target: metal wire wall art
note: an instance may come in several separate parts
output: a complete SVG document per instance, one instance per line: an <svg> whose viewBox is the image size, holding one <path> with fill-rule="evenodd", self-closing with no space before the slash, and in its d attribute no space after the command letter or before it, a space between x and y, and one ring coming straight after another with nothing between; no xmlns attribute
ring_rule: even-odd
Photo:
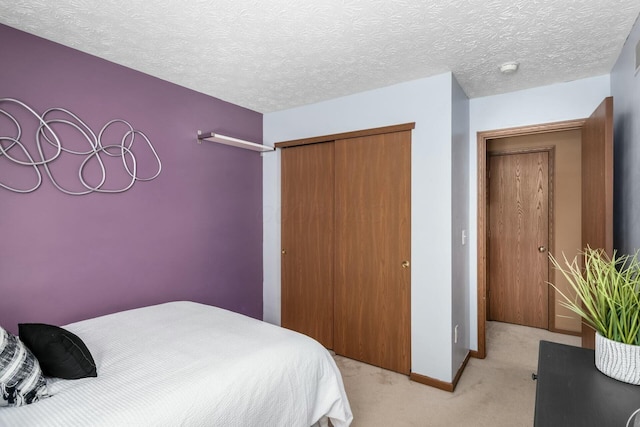
<svg viewBox="0 0 640 427"><path fill-rule="evenodd" d="M128 190L138 181L151 181L160 174L162 167L161 161L151 142L144 133L136 129L127 121L120 119L109 120L96 135L87 124L71 111L58 107L50 108L40 115L33 109L21 101L11 98L0 98L0 172L6 160L19 170L32 170L35 183L22 186L13 183L14 179L8 179L5 173L0 174L0 187L18 193L30 193L39 188L43 180L43 172L57 189L66 194L73 195L84 195L96 192L101 193L120 193ZM74 167L78 167L76 189L65 188L53 175L52 164L61 162L61 158L75 156ZM26 120L30 117L36 119L34 140L25 139L19 119ZM139 160L134 152L134 142L136 146L135 153L143 153L147 159L145 165L153 164L151 173L145 176L139 172ZM107 171L114 169L119 164L120 174L125 176L107 183ZM105 143L106 139L118 141L119 136L119 143ZM120 162L109 161L120 158ZM79 150L78 145L87 147ZM70 160L64 166L72 164Z"/></svg>

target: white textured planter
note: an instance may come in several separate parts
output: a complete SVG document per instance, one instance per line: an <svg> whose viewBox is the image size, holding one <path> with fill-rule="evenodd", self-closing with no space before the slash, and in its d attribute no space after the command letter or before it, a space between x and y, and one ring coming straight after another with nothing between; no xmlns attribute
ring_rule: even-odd
<svg viewBox="0 0 640 427"><path fill-rule="evenodd" d="M598 370L610 377L623 382L636 385L640 385L640 346L625 344L610 340L596 333L595 352L595 364Z"/></svg>

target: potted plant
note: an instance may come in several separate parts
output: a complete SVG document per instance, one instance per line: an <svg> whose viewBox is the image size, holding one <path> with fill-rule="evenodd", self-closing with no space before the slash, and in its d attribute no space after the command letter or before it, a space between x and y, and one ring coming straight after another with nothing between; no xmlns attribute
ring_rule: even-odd
<svg viewBox="0 0 640 427"><path fill-rule="evenodd" d="M565 256L563 266L550 254L550 259L553 265L567 280L574 296L567 295L552 284L556 290L564 299L561 304L580 316L585 323L596 331L595 363L597 368L606 375L624 382L640 385L640 263L637 258L638 252L633 256L627 255L618 256L615 251L610 258L602 249L594 249L587 247L583 253L584 268L580 267L577 257L569 262Z"/></svg>

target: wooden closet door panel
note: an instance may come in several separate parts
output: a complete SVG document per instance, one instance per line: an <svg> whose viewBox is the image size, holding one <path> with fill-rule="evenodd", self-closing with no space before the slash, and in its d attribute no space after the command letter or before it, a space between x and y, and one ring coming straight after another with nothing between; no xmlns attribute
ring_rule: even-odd
<svg viewBox="0 0 640 427"><path fill-rule="evenodd" d="M410 369L410 267L402 264L410 259L410 131L336 141L335 230L336 235L335 272L335 306L334 349L338 354L408 375Z"/></svg>
<svg viewBox="0 0 640 427"><path fill-rule="evenodd" d="M281 155L282 197L282 253L281 257L282 273L281 318L282 326L305 334L315 339L328 348L333 348L333 312L334 202L334 144L331 142L283 149Z"/></svg>

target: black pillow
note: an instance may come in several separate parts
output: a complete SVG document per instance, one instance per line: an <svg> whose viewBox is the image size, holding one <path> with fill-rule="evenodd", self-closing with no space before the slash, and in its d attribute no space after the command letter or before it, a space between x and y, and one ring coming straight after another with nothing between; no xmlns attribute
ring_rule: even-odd
<svg viewBox="0 0 640 427"><path fill-rule="evenodd" d="M78 336L60 327L46 324L32 323L28 324L19 324L19 337L37 358L45 376L67 379L77 379L97 376L96 366L93 358L87 347Z"/></svg>

